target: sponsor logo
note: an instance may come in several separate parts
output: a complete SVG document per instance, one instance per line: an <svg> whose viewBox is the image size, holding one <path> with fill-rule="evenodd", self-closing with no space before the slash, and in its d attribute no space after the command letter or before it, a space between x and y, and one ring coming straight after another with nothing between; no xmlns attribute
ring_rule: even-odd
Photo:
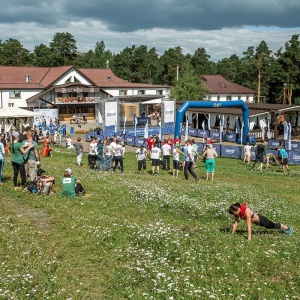
<svg viewBox="0 0 300 300"><path fill-rule="evenodd" d="M221 107L221 103L215 103L214 102L213 107Z"/></svg>
<svg viewBox="0 0 300 300"><path fill-rule="evenodd" d="M165 111L165 114L173 114L175 112L171 111Z"/></svg>
<svg viewBox="0 0 300 300"><path fill-rule="evenodd" d="M300 160L300 155L293 155L293 160Z"/></svg>
<svg viewBox="0 0 300 300"><path fill-rule="evenodd" d="M116 113L106 113L108 114L106 115L111 117L112 116L116 116Z"/></svg>
<svg viewBox="0 0 300 300"><path fill-rule="evenodd" d="M225 149L225 153L232 154L236 153L235 152L235 150L233 149Z"/></svg>

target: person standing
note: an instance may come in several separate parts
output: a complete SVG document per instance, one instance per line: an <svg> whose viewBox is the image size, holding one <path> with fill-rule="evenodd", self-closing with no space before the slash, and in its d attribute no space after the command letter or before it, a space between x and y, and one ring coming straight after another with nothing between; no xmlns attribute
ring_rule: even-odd
<svg viewBox="0 0 300 300"><path fill-rule="evenodd" d="M88 157L88 161L90 169L96 169L96 164L98 155L97 148L97 144L96 140L94 136L91 136L90 139L89 150Z"/></svg>
<svg viewBox="0 0 300 300"><path fill-rule="evenodd" d="M264 140L260 140L262 141L256 146L256 157L254 163L253 163L251 171L253 171L256 164L256 163L260 163L260 172L262 172L262 169L264 161L266 155L264 143Z"/></svg>
<svg viewBox="0 0 300 300"><path fill-rule="evenodd" d="M167 140L165 139L164 138L164 142L161 148L163 156L163 169L169 171L170 169L170 159L171 151L171 147Z"/></svg>
<svg viewBox="0 0 300 300"><path fill-rule="evenodd" d="M81 143L81 139L79 136L77 139L77 142L74 143L74 147L76 152L77 158L77 165L80 166L81 166L82 157L83 153L83 144Z"/></svg>
<svg viewBox="0 0 300 300"><path fill-rule="evenodd" d="M142 167L143 169L143 173L141 174L145 174L146 166L147 151L144 146L145 145L141 145L137 150L136 153L136 157L138 164L138 171L140 175L141 173Z"/></svg>
<svg viewBox="0 0 300 300"><path fill-rule="evenodd" d="M110 139L108 139L106 140L105 153L105 159L106 171L107 171L111 168L112 160L113 146L112 147Z"/></svg>
<svg viewBox="0 0 300 300"><path fill-rule="evenodd" d="M179 144L175 144L173 150L172 154L173 158L173 177L174 177L178 178L180 167L180 154L184 155L184 153L180 151L179 146Z"/></svg>
<svg viewBox="0 0 300 300"><path fill-rule="evenodd" d="M244 148L244 163L248 162L246 163L249 165L250 163L251 155L251 151L252 147L249 144L249 142L246 142L246 144Z"/></svg>
<svg viewBox="0 0 300 300"><path fill-rule="evenodd" d="M152 168L152 177L155 173L155 167L157 171L157 175L159 174L161 158L161 149L159 148L157 143L156 142L151 150L151 154Z"/></svg>
<svg viewBox="0 0 300 300"><path fill-rule="evenodd" d="M284 146L281 146L279 152L280 153L282 157L282 161L281 166L282 164L282 169L284 173L285 174L290 172L288 165L288 156L287 151L282 147Z"/></svg>
<svg viewBox="0 0 300 300"><path fill-rule="evenodd" d="M29 150L35 146L32 144L28 145L25 150L19 141L21 135L17 132L15 130L12 134L11 141L12 139L11 147L11 151L12 155L11 160L12 165L14 174L13 177L14 189L16 190L19 188L17 182L18 174L20 173L22 185L25 190L26 186L26 173L24 165L23 155L29 151Z"/></svg>
<svg viewBox="0 0 300 300"><path fill-rule="evenodd" d="M207 157L206 158L205 160L206 172L206 180L210 179L209 178L209 174L211 174L211 180L214 180L215 164L215 158L218 156L216 151L212 146L212 144L209 144L206 150L204 151L203 156Z"/></svg>
<svg viewBox="0 0 300 300"><path fill-rule="evenodd" d="M30 145L32 144L34 146L27 153L23 155L25 171L26 171L27 176L29 176L31 181L33 181L36 176L37 169L40 164L40 158L38 149L38 145L33 139L34 134L30 130L27 134L27 139L22 142L22 146L24 150L25 149Z"/></svg>
<svg viewBox="0 0 300 300"><path fill-rule="evenodd" d="M64 124L62 126L63 136L66 136L67 126L68 125Z"/></svg>
<svg viewBox="0 0 300 300"><path fill-rule="evenodd" d="M184 172L185 180L187 181L189 180L189 176L188 173L190 173L194 178L197 183L199 180L199 179L195 173L193 169L194 157L194 149L192 145L192 142L189 138L187 141L187 155L184 167Z"/></svg>
<svg viewBox="0 0 300 300"><path fill-rule="evenodd" d="M97 157L98 165L98 171L100 171L100 166L102 166L102 171L104 172L106 171L104 155L104 144L103 140L99 140L98 143L97 149L98 153L98 159Z"/></svg>
<svg viewBox="0 0 300 300"><path fill-rule="evenodd" d="M0 185L2 185L3 177L3 171L5 160L5 148L3 143L1 141L0 144Z"/></svg>
<svg viewBox="0 0 300 300"><path fill-rule="evenodd" d="M122 145L121 145L119 140L116 140L116 146L115 146L113 151L114 153L114 164L113 171L114 173L116 169L119 163L120 166L120 172L123 173L124 171L123 160L124 156L123 149Z"/></svg>

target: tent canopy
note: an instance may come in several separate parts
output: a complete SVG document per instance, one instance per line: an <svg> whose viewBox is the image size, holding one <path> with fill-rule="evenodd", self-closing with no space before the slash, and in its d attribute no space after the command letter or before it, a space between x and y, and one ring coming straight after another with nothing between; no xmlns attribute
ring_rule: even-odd
<svg viewBox="0 0 300 300"><path fill-rule="evenodd" d="M35 112L29 111L28 110L15 107L8 107L6 108L0 108L0 117L1 119L10 118L21 118L30 117L39 116L39 114Z"/></svg>

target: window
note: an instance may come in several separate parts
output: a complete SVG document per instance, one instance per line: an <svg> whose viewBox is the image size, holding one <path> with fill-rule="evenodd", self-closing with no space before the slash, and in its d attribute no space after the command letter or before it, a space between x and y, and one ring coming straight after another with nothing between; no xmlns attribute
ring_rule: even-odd
<svg viewBox="0 0 300 300"><path fill-rule="evenodd" d="M238 95L238 100L241 100L241 95Z"/></svg>
<svg viewBox="0 0 300 300"><path fill-rule="evenodd" d="M8 103L8 107L14 107L14 103Z"/></svg>
<svg viewBox="0 0 300 300"><path fill-rule="evenodd" d="M145 95L145 90L138 90L138 95Z"/></svg>
<svg viewBox="0 0 300 300"><path fill-rule="evenodd" d="M211 102L212 97L210 94L208 97L209 102L210 100Z"/></svg>
<svg viewBox="0 0 300 300"><path fill-rule="evenodd" d="M88 92L83 92L83 97L88 97Z"/></svg>
<svg viewBox="0 0 300 300"><path fill-rule="evenodd" d="M109 76L107 77L108 81L113 81L112 77Z"/></svg>
<svg viewBox="0 0 300 300"><path fill-rule="evenodd" d="M220 96L218 94L217 99L217 101L220 101Z"/></svg>
<svg viewBox="0 0 300 300"><path fill-rule="evenodd" d="M119 90L119 95L122 96L126 96L127 94L127 90Z"/></svg>
<svg viewBox="0 0 300 300"><path fill-rule="evenodd" d="M163 94L163 90L157 90L157 95L158 95L162 96Z"/></svg>
<svg viewBox="0 0 300 300"><path fill-rule="evenodd" d="M9 91L9 98L12 99L21 98L21 91Z"/></svg>
<svg viewBox="0 0 300 300"><path fill-rule="evenodd" d="M249 95L246 96L246 101L249 101Z"/></svg>
<svg viewBox="0 0 300 300"><path fill-rule="evenodd" d="M232 96L231 95L227 95L226 98L227 102L228 101L232 100Z"/></svg>
<svg viewBox="0 0 300 300"><path fill-rule="evenodd" d="M63 97L63 93L58 92L57 95L58 98L62 98Z"/></svg>

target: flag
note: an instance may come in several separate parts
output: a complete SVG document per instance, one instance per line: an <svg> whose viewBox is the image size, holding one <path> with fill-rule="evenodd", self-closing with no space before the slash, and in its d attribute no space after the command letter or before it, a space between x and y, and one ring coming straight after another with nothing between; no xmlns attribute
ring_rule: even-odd
<svg viewBox="0 0 300 300"><path fill-rule="evenodd" d="M196 129L198 129L198 112L196 115Z"/></svg>
<svg viewBox="0 0 300 300"><path fill-rule="evenodd" d="M285 120L284 122L284 140L287 141L288 139L288 124Z"/></svg>
<svg viewBox="0 0 300 300"><path fill-rule="evenodd" d="M210 120L211 122L210 112L208 115L208 130L210 130Z"/></svg>
<svg viewBox="0 0 300 300"><path fill-rule="evenodd" d="M267 134L268 139L271 139L270 123L270 120L268 118L267 131L268 129Z"/></svg>
<svg viewBox="0 0 300 300"><path fill-rule="evenodd" d="M238 117L236 117L236 125L235 123L236 127L236 134L240 134L240 125Z"/></svg>
<svg viewBox="0 0 300 300"><path fill-rule="evenodd" d="M117 133L117 120L115 120L115 127L114 132Z"/></svg>
<svg viewBox="0 0 300 300"><path fill-rule="evenodd" d="M203 121L202 124L202 129L205 130L205 121Z"/></svg>
<svg viewBox="0 0 300 300"><path fill-rule="evenodd" d="M123 133L125 136L126 132L126 123L127 119L125 115L124 120L124 126Z"/></svg>
<svg viewBox="0 0 300 300"><path fill-rule="evenodd" d="M286 149L287 151L291 151L291 129L292 127L290 123L288 123L288 131L287 129L288 136L287 140Z"/></svg>
<svg viewBox="0 0 300 300"><path fill-rule="evenodd" d="M243 134L244 122L242 122L241 131L241 146L243 142Z"/></svg>
<svg viewBox="0 0 300 300"><path fill-rule="evenodd" d="M159 139L161 140L162 139L162 135L161 122L161 118L158 122L159 130Z"/></svg>
<svg viewBox="0 0 300 300"><path fill-rule="evenodd" d="M188 139L188 119L186 119L186 123L185 134L185 141L189 140Z"/></svg>
<svg viewBox="0 0 300 300"><path fill-rule="evenodd" d="M224 125L224 116L223 114L221 119L220 117L220 134L219 132L220 145L222 142L222 136Z"/></svg>
<svg viewBox="0 0 300 300"><path fill-rule="evenodd" d="M147 139L148 137L148 121L147 121L145 126L144 133L144 138Z"/></svg>
<svg viewBox="0 0 300 300"><path fill-rule="evenodd" d="M135 137L136 135L136 130L137 122L137 118L138 117L134 116L134 123L135 133Z"/></svg>

